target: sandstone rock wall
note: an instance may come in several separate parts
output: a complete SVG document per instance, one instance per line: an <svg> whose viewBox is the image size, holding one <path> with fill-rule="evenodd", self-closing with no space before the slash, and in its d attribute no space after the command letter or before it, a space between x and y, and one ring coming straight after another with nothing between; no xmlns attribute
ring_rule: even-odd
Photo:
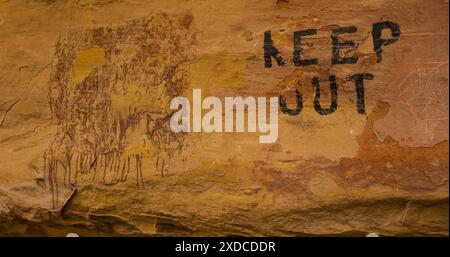
<svg viewBox="0 0 450 257"><path fill-rule="evenodd" d="M286 236L319 235L364 235L373 231L383 235L448 235L448 117L448 0L351 1L255 0L200 1L86 0L61 1L39 0L0 1L0 235L42 235L59 236L72 231L84 236L100 235L263 235ZM172 133L169 120L174 111L168 107L172 97L185 96L192 100L193 88L201 88L203 96L283 96L287 108L296 109L296 91L302 94L302 111L295 116L279 112L279 139L274 144L259 144L257 133ZM378 63L373 40L373 23L392 21L400 26L401 34L396 42L382 47L382 60ZM332 64L332 31L346 26L356 26L355 33L342 34L338 40L353 40L357 49L342 50L342 57L358 56L356 64ZM303 59L317 58L318 64L301 67L294 66L294 31L316 29L316 34L302 38ZM320 115L315 108L317 92L312 78L320 78L320 102L323 108L333 105L328 81L331 75L336 79L337 108L328 115ZM264 66L264 33L270 30L272 41L286 65L279 66L273 57L271 69ZM346 78L355 73L371 73L374 79L364 81L364 111L359 111L355 83ZM393 37L384 30L382 38Z"/></svg>

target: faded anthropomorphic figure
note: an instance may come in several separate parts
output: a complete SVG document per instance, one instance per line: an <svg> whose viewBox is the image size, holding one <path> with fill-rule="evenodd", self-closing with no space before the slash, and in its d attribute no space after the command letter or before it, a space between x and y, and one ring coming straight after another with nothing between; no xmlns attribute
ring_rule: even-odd
<svg viewBox="0 0 450 257"><path fill-rule="evenodd" d="M131 180L140 188L145 188L144 171L163 176L168 172L171 159L176 158L183 149L184 133L173 133L170 129L169 119L172 113L168 105L172 98L182 94L188 86L188 73L185 67L186 63L195 59L194 45L196 40L196 33L193 27L193 16L189 13L168 14L164 13L156 13L147 17L132 20L121 26L105 26L81 32L69 34L59 39L56 46L51 75L48 97L53 119L59 129L45 154L45 179L51 190L56 194L59 184L72 187L80 183L93 183L114 184ZM53 203L54 208L58 205L57 196Z"/></svg>

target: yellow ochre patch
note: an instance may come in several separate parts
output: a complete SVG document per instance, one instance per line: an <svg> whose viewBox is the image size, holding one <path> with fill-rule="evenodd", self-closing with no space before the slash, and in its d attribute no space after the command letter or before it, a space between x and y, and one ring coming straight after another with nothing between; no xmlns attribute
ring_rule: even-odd
<svg viewBox="0 0 450 257"><path fill-rule="evenodd" d="M72 78L75 83L79 83L83 81L91 72L95 68L99 67L105 63L105 52L103 48L91 48L86 50L80 51L74 62L73 69Z"/></svg>
<svg viewBox="0 0 450 257"><path fill-rule="evenodd" d="M191 85L194 88L199 88L203 89L210 88L241 88L244 83L244 74L247 62L246 61L247 55L231 55L224 53L218 53L220 54L202 56L195 62L189 65Z"/></svg>

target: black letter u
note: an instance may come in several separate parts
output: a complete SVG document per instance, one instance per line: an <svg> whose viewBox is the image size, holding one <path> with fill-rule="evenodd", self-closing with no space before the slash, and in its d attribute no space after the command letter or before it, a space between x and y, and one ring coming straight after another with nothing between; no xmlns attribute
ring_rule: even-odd
<svg viewBox="0 0 450 257"><path fill-rule="evenodd" d="M313 80L313 87L315 88L315 92L314 105L315 111L321 115L327 115L333 113L337 108L337 89L336 80L335 76L331 76L329 77L330 83L331 99L331 103L330 107L325 109L321 107L320 100L320 86L318 77L314 77Z"/></svg>

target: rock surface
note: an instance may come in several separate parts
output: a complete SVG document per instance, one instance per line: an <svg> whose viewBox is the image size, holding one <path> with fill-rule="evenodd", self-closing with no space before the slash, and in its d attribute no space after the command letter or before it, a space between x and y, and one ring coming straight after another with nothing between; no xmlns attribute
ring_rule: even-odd
<svg viewBox="0 0 450 257"><path fill-rule="evenodd" d="M448 0L350 1L255 0L205 1L80 0L68 1L36 0L0 0L0 235L34 235L63 236L72 231L82 236L137 235L238 235L291 236L314 235L364 235L373 232L383 236L404 235L448 236L449 119L448 84ZM294 117L279 112L279 135L276 144L260 144L256 133L171 133L169 101L180 94L191 98L192 88L201 88L203 96L285 96L288 107L295 108L295 89L303 94L303 111ZM358 56L358 63L349 65L331 65L331 32L340 26L356 26L356 33L342 35L341 40L353 40L358 46L356 51L345 52L346 56ZM378 63L373 49L372 24L389 20L400 25L401 35L398 41L383 48L383 59ZM328 106L330 101L327 77L335 75L338 88L338 108L333 114L321 116L313 109L314 91L310 81L314 75L323 78L321 105ZM292 59L294 31L317 28L317 35L303 38L305 58L318 58L318 65L295 67ZM357 113L355 84L345 79L350 73L373 73L373 80L365 80L365 114ZM264 67L264 32L269 30L276 47L287 63L283 66Z"/></svg>

